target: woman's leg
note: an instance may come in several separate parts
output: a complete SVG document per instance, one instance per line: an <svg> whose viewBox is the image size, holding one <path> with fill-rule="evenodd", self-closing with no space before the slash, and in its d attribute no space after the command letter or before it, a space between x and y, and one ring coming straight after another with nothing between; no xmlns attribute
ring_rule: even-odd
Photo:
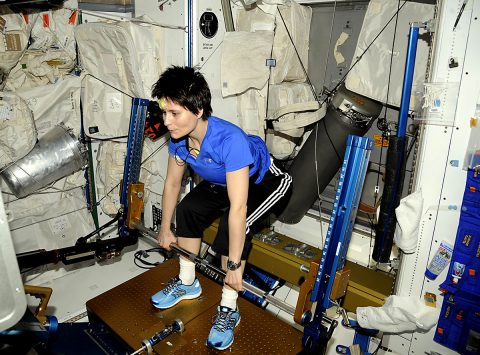
<svg viewBox="0 0 480 355"><path fill-rule="evenodd" d="M225 187L210 184L204 181L199 184L189 193L184 198L177 207L176 212L176 233L178 237L178 245L182 248L196 255L198 254L200 250L203 232L210 224L214 218L218 215L220 210L228 205L228 198ZM187 285L192 283L195 278L195 264L186 258L180 256L180 274L179 276L183 283Z"/></svg>
<svg viewBox="0 0 480 355"><path fill-rule="evenodd" d="M178 205L176 211L176 234L179 236L177 241L179 246L194 254L198 254L201 244L201 238L203 234L203 230L208 226L216 215L217 211L226 206L225 197L228 200L223 193L221 187L202 182L193 189ZM157 308L162 309L170 308L179 302L184 299L191 299L200 296L202 289L198 279L195 278L195 264L186 258L180 257L180 271L179 276L171 281L168 286L161 290L151 297L152 304Z"/></svg>

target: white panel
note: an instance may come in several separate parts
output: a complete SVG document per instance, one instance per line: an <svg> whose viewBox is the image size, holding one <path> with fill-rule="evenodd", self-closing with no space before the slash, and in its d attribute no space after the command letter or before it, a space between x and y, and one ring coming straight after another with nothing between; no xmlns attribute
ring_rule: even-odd
<svg viewBox="0 0 480 355"><path fill-rule="evenodd" d="M239 125L239 120L237 112L237 102L235 97L222 98L220 76L220 64L222 49L223 38L225 33L225 26L222 8L220 0L204 0L196 2L194 10L195 12L193 23L193 66L201 67L201 71L205 76L210 88L212 96L212 101L213 115L229 121L235 124ZM218 20L218 32L211 38L207 38L202 35L198 27L201 15L206 11L214 13Z"/></svg>
<svg viewBox="0 0 480 355"><path fill-rule="evenodd" d="M185 57L186 16L184 5L187 1L160 1L162 2L144 0L144 1L135 1L135 18L144 15L160 25L172 27L167 29L165 35L165 44L166 50L165 57L167 66L172 65L182 65L186 64Z"/></svg>
<svg viewBox="0 0 480 355"><path fill-rule="evenodd" d="M408 350L410 345L410 341L399 335L384 335L383 339L382 346L389 347L387 348L393 352L394 355L395 354L401 354L403 355L408 354ZM388 352L379 352L379 354L392 354L392 353Z"/></svg>
<svg viewBox="0 0 480 355"><path fill-rule="evenodd" d="M16 324L25 313L27 303L24 292L23 285L17 262L8 224L8 217L5 211L1 191L0 193L0 279L2 286L0 290L1 301L0 310L0 331L7 329Z"/></svg>
<svg viewBox="0 0 480 355"><path fill-rule="evenodd" d="M469 122L474 112L480 87L479 78L478 58L480 54L480 24L477 18L480 13L480 3L469 1L456 28L453 32L454 23L463 0L445 0L439 7L439 26L437 31L430 82L460 83L459 95L447 97L446 104L456 108L453 126L442 126L427 124L423 127L418 167L416 172L415 189L422 189L424 199L424 209L420 227L418 247L416 253L403 256L397 283L397 294L421 297L427 292L437 293L437 307L441 307L443 299L438 290L438 285L446 279L446 270L433 282L424 277L425 268L443 239L454 245L467 173L461 169L470 131ZM434 329L427 333L414 333L409 348L408 354L422 354L434 351L443 354L452 354L457 353L433 341ZM390 336L387 346L398 352L399 336ZM459 66L450 68L448 64L451 57L458 60Z"/></svg>

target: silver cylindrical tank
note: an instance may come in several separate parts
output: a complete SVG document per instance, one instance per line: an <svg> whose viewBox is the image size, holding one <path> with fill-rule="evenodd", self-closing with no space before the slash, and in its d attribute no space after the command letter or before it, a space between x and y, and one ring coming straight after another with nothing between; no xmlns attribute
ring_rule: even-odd
<svg viewBox="0 0 480 355"><path fill-rule="evenodd" d="M86 150L75 136L71 130L62 125L58 125L41 137L32 150L25 156L17 161L2 172L2 177L12 192L16 197L21 198L26 196L48 185L61 178L69 175L83 168L86 164Z"/></svg>

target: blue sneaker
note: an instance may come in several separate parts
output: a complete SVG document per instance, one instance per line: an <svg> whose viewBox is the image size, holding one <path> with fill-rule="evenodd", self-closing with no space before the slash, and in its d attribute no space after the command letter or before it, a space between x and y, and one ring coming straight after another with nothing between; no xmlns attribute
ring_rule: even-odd
<svg viewBox="0 0 480 355"><path fill-rule="evenodd" d="M214 349L220 350L224 350L232 345L234 340L234 328L239 324L240 320L240 314L238 310L234 310L228 307L222 306L218 306L217 311L216 317L211 330L208 337L207 342L207 346Z"/></svg>
<svg viewBox="0 0 480 355"><path fill-rule="evenodd" d="M184 285L178 276L169 281L167 286L152 296L151 297L151 301L154 307L161 309L166 309L171 307L175 305L181 301L185 299L193 299L198 297L202 294L202 289L198 279L196 277L194 281L191 285Z"/></svg>

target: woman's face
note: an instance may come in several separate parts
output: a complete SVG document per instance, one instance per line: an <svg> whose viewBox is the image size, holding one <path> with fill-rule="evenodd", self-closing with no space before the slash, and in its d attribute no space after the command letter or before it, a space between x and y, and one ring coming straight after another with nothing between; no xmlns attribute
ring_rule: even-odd
<svg viewBox="0 0 480 355"><path fill-rule="evenodd" d="M176 139L181 138L193 132L197 126L199 120L203 114L203 110L200 110L196 115L184 107L170 100L166 99L162 99L161 106L163 113L163 119L165 125L169 131L172 138Z"/></svg>

